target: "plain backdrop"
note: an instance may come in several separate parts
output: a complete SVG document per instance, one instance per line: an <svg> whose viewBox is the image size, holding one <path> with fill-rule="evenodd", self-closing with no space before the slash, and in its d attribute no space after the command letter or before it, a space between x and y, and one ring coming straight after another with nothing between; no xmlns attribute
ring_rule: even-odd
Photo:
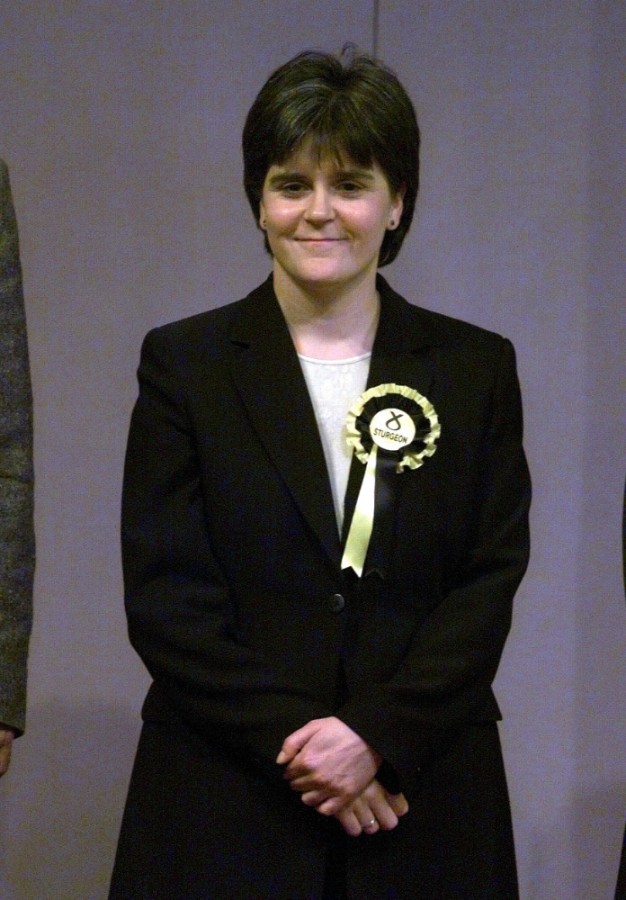
<svg viewBox="0 0 626 900"><path fill-rule="evenodd" d="M105 897L148 677L126 641L118 542L121 471L140 343L149 327L240 298L270 271L241 186L240 134L245 113L269 72L302 48L337 50L347 39L377 54L396 70L415 101L423 133L422 185L415 222L398 261L385 274L412 301L509 335L516 347L525 405L526 444L534 482L533 551L498 680L523 900L611 900L626 812L626 609L622 584L620 523L624 480L625 312L623 290L624 104L621 86L626 7L618 0L357 0L237 0L23 0L0 7L0 155L9 163L20 228L35 401L38 559L27 734L16 744L11 772L0 783L0 895L7 900L85 900Z"/></svg>

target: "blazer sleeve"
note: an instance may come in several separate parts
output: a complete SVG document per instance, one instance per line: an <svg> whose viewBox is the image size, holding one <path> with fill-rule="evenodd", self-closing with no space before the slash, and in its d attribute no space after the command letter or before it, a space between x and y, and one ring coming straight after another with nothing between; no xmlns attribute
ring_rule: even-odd
<svg viewBox="0 0 626 900"><path fill-rule="evenodd" d="M417 630L405 656L390 678L356 693L338 715L382 754L405 786L411 783L419 766L429 759L449 730L465 722L489 721L500 716L491 688L511 622L513 597L527 566L529 551L528 513L530 502L530 480L522 445L522 410L513 346L503 338L495 376L490 418L479 457L482 463L475 517L465 558L449 590Z"/></svg>
<svg viewBox="0 0 626 900"><path fill-rule="evenodd" d="M285 736L311 719L329 713L303 686L286 677L279 659L268 660L238 641L232 596L212 549L204 515L204 498L192 424L186 405L184 380L176 371L175 357L180 350L169 347L161 329L148 334L143 346L138 376L140 391L132 416L125 466L122 512L122 543L126 609L131 641L155 681L152 690L164 695L175 713L214 743L221 744L280 775L275 759Z"/></svg>
<svg viewBox="0 0 626 900"><path fill-rule="evenodd" d="M20 734L25 726L27 659L32 616L32 598L34 563L32 434L32 402L17 227L6 165L0 161L0 723L13 727Z"/></svg>

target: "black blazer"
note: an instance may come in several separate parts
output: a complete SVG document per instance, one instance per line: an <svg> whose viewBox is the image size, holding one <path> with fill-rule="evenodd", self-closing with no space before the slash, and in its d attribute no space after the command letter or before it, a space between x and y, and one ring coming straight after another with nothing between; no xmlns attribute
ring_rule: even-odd
<svg viewBox="0 0 626 900"><path fill-rule="evenodd" d="M323 452L305 382L270 280L239 302L152 331L144 343L139 371L140 395L133 413L125 472L122 539L129 637L155 679L144 706L144 719L192 735L209 754L220 755L230 774L229 791L242 774L276 785L276 803L288 842L295 828L286 807L299 803L294 794L284 794L275 758L285 736L311 719L336 714L385 757L385 776L410 794L446 746L447 737L471 725L495 721L500 715L491 687L510 624L512 599L528 560L529 477L522 449L522 414L512 346L507 340L481 329L408 304L380 278L381 312L367 386L393 382L414 387L434 404L442 427L436 453L420 468L397 475L392 547L385 577L373 572L361 579L340 570L341 550ZM353 460L346 501L348 521L365 467ZM238 794L250 820L258 819L258 799L248 788ZM323 819L307 809L311 823Z"/></svg>

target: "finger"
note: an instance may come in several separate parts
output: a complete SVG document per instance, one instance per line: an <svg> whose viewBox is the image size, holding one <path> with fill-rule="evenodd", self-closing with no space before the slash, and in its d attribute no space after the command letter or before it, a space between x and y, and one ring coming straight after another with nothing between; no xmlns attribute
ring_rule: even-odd
<svg viewBox="0 0 626 900"><path fill-rule="evenodd" d="M398 817L394 811L384 798L374 800L371 804L371 810L373 815L376 819L378 828L385 831L391 831L398 825Z"/></svg>
<svg viewBox="0 0 626 900"><path fill-rule="evenodd" d="M371 810L372 815L368 818L364 820L360 819L361 825L363 832L369 835L374 834L380 830L382 826L377 817L373 814L373 810Z"/></svg>
<svg viewBox="0 0 626 900"><path fill-rule="evenodd" d="M304 804L308 806L312 806L318 809L323 814L328 814L319 808L329 797L328 793L320 791L307 791L302 794L301 799Z"/></svg>
<svg viewBox="0 0 626 900"><path fill-rule="evenodd" d="M394 809L390 804L389 800L390 796L375 779L355 802L355 808L358 803L364 803L368 811L376 818L378 826L381 830L388 831L392 830L398 825L398 817ZM394 801L400 809L400 802L397 798ZM370 824L368 833L373 833L374 830ZM363 825L363 819L361 814L358 815Z"/></svg>
<svg viewBox="0 0 626 900"><path fill-rule="evenodd" d="M368 790L349 805L348 809L352 811L357 818L360 824L362 832L368 835L374 834L381 828L378 819L375 808L369 801L368 803L370 791Z"/></svg>
<svg viewBox="0 0 626 900"><path fill-rule="evenodd" d="M305 783L307 779L311 780L311 773L301 753L299 752L284 765L283 777L293 783L298 780L301 788L306 787Z"/></svg>
<svg viewBox="0 0 626 900"><path fill-rule="evenodd" d="M301 773L295 774L290 765L288 765L283 772L283 778L288 781L293 789L302 791L309 789L313 789L315 785L310 775Z"/></svg>
<svg viewBox="0 0 626 900"><path fill-rule="evenodd" d="M358 837L362 832L362 827L355 813L351 809L340 811L336 817L348 835L352 837Z"/></svg>
<svg viewBox="0 0 626 900"><path fill-rule="evenodd" d="M304 763L300 762L301 758L299 753L295 760L288 764L283 771L283 778L288 781L293 788L300 791L319 789L324 789L325 785L322 779L315 772L308 769Z"/></svg>
<svg viewBox="0 0 626 900"><path fill-rule="evenodd" d="M304 769L298 768L298 762L300 755L283 770L283 777L289 784L292 790L302 793L315 791L320 793L324 793L326 797L332 796L335 792L327 780L318 776L317 773Z"/></svg>
<svg viewBox="0 0 626 900"><path fill-rule="evenodd" d="M284 741L280 751L276 759L277 764L282 765L291 761L308 741L318 729L318 727L313 720L301 728L289 735Z"/></svg>
<svg viewBox="0 0 626 900"><path fill-rule="evenodd" d="M396 814L396 815L400 817L406 814L409 810L409 805L403 793L395 794L391 794L386 791L386 797L387 801Z"/></svg>
<svg viewBox="0 0 626 900"><path fill-rule="evenodd" d="M336 796L330 796L316 807L319 812L325 815L337 815L350 801L352 797L343 797L334 795Z"/></svg>

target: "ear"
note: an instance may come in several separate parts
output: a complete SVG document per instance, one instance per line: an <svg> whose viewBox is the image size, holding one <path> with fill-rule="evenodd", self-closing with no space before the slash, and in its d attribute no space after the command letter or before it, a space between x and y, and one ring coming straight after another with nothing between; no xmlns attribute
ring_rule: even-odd
<svg viewBox="0 0 626 900"><path fill-rule="evenodd" d="M263 201L260 201L259 210L259 226L261 230L266 230L266 215L264 206Z"/></svg>
<svg viewBox="0 0 626 900"><path fill-rule="evenodd" d="M404 197L406 190L406 186L402 185L398 192L392 197L389 216L388 230L395 230L399 226L404 206Z"/></svg>

